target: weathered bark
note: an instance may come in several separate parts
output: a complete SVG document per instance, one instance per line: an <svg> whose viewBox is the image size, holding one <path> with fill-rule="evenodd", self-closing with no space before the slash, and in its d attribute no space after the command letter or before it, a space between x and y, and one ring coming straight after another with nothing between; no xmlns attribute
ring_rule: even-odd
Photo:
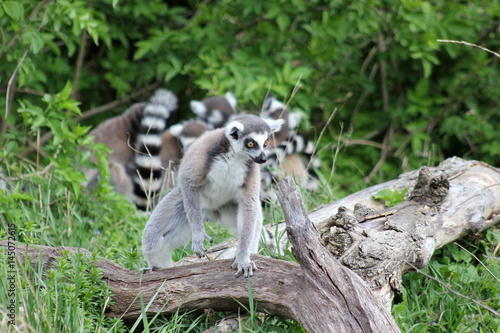
<svg viewBox="0 0 500 333"><path fill-rule="evenodd" d="M443 201L440 211L443 230L438 230L436 246L440 247L464 236L469 233L479 232L488 228L500 219L500 170L480 161L468 161L454 157L445 160L436 167L422 167L427 169L436 177L444 176L450 183L449 195ZM411 193L422 168L402 174L394 180L366 188L337 201L328 204L309 213L309 218L320 230L325 228L340 207L344 206L352 211L357 203L377 211L385 209L384 203L378 200L374 200L372 196L384 189L391 189L400 191L408 187ZM473 223L469 224L468 217L473 217Z"/></svg>
<svg viewBox="0 0 500 333"><path fill-rule="evenodd" d="M399 332L398 328L390 314L389 309L385 308L366 285L361 278L335 260L323 245L317 230L308 218L298 189L290 178L285 178L278 187L278 198L283 208L287 225L288 238L293 246L292 250L301 267L303 278L299 286L299 295L308 295L300 298L294 307L297 316L295 319L304 324L304 328L311 332ZM315 317L314 323L310 321L311 316Z"/></svg>
<svg viewBox="0 0 500 333"><path fill-rule="evenodd" d="M259 310L296 320L310 332L398 332L397 328L389 314L388 307L393 289L398 289L401 276L408 268L407 262L421 268L426 265L434 249L470 233L478 232L500 221L500 171L483 163L449 159L436 168L426 168L403 175L400 179L364 190L313 212L307 217L297 190L287 181L283 182L279 195L287 221L287 230L294 254L300 264L258 256L252 256L259 269L250 280L253 296ZM228 267L233 260L218 260L182 266L143 274L125 269L103 258L95 263L103 269L103 277L114 294L114 304L107 309L107 315L133 321L142 312L141 304L152 303L145 312L151 315L160 312L168 314L181 310L199 310L209 308L216 310L237 310L239 303L249 304L248 279L234 277L234 271ZM35 269L41 265L46 269L52 266L55 259L64 251L86 253L83 249L16 245L16 258L24 263L26 254ZM401 189L410 187L408 200L390 209L375 211L381 205L370 197L384 188ZM316 223L324 232L322 240L309 219ZM0 246L9 247L7 241L2 241ZM230 244L219 247L230 250ZM359 202L365 205L354 205Z"/></svg>
<svg viewBox="0 0 500 333"><path fill-rule="evenodd" d="M218 260L144 273L128 270L109 260L101 258L94 263L103 270L103 279L108 285L113 294L113 304L106 311L107 316L121 317L125 320L135 320L142 312L140 297L145 305L154 300L146 311L150 316L158 313L171 314L177 311L201 310L209 308L218 311L236 311L240 306L237 302L248 305L248 280L242 277L236 278L230 266L234 260ZM297 295L296 286L300 285L302 277L298 264L256 255L251 257L258 267L257 273L251 279L252 293L260 309L288 318L294 318L293 305L301 295ZM90 256L88 251L80 248L66 247L52 247L15 243L16 260L23 264L26 258L37 272L40 266L45 270L52 268L59 257L66 253L77 253ZM14 242L0 241L0 247L8 248Z"/></svg>
<svg viewBox="0 0 500 333"><path fill-rule="evenodd" d="M371 196L381 190L380 185L365 190L322 208L308 215L324 233L323 238L327 247L342 263L363 278L385 303L389 307L392 301L393 291L400 289L401 277L412 265L420 268L426 266L435 250L468 234L477 233L490 227L500 220L500 171L481 162L450 158L434 168L423 167L419 170L402 175L399 179L389 182L392 187L400 190L409 187L407 200L391 208L375 210L380 205ZM360 205L357 201L361 201L365 205Z"/></svg>
<svg viewBox="0 0 500 333"><path fill-rule="evenodd" d="M141 300L146 304L153 300L145 312L152 316L158 312L171 315L177 311L212 309L216 311L237 311L241 304L249 304L248 280L244 278L235 278L233 269L228 268L233 260L220 260L189 265L142 274L140 272L127 270L106 259L99 259L95 264L103 270L103 279L108 285L113 294L113 304L106 311L107 316L121 317L126 321L133 321L142 313ZM331 290L336 291L335 287L323 288L329 283L319 281L315 284L309 285L312 273L305 283L301 268L297 264L256 255L252 257L259 269L250 280L253 298L257 303L257 309L288 318L295 319L310 332L376 332L385 327L392 328L387 332L399 332L389 313L378 304L374 296L366 286L360 291L356 290L344 295L337 292L333 295ZM90 256L89 252L83 249L66 247L29 246L16 243L16 259L22 262L27 258L36 271L40 265L45 269L51 268L58 257L65 253L77 253ZM338 279L340 281L350 275L355 278L343 287L343 291L362 285L361 279L344 268ZM352 304L350 297L354 295L361 298ZM7 241L0 241L0 247L8 247ZM335 301L333 297L342 296L341 300ZM373 309L381 310L373 315ZM343 326L344 330L336 330Z"/></svg>

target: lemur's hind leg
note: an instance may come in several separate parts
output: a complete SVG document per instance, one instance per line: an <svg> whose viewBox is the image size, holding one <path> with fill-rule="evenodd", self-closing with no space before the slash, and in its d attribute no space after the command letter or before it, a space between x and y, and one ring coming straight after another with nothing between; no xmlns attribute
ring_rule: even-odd
<svg viewBox="0 0 500 333"><path fill-rule="evenodd" d="M191 230L186 215L182 199L182 194L179 188L176 188L164 198L161 201L151 216L144 231L143 238L143 253L148 263L148 269L159 269L173 267L172 252L174 249L187 243L191 238Z"/></svg>

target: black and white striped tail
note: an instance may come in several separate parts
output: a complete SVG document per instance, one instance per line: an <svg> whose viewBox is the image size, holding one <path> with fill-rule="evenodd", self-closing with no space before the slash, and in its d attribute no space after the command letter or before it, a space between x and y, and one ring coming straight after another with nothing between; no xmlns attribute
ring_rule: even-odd
<svg viewBox="0 0 500 333"><path fill-rule="evenodd" d="M136 173L134 176L134 201L139 209L146 209L151 198L160 191L163 181L163 173L164 173L159 154L162 146L162 135L165 130L169 116L177 107L177 97L171 92L167 90L161 89L155 92L149 103L145 106L135 144L135 161Z"/></svg>
<svg viewBox="0 0 500 333"><path fill-rule="evenodd" d="M309 172L314 172L310 175L315 175L314 170L320 168L321 164L320 160L315 156L314 157L316 147L313 141L310 141L301 135L295 134L282 142L277 146L275 147L273 152L268 155L268 160L271 160L270 164L276 165L278 160L283 160L286 156L294 154L301 154L305 156L308 161L308 168Z"/></svg>
<svg viewBox="0 0 500 333"><path fill-rule="evenodd" d="M315 155L315 144L301 135L295 134L275 147L272 151L268 153L268 159L261 172L262 187L261 194L264 200L272 196L271 188L281 177L279 169L279 161L283 161L288 156L294 154L300 154L304 156L307 161L307 171L309 175L309 179L308 184L303 184L308 190L316 190L319 184L316 170L321 167L321 161Z"/></svg>

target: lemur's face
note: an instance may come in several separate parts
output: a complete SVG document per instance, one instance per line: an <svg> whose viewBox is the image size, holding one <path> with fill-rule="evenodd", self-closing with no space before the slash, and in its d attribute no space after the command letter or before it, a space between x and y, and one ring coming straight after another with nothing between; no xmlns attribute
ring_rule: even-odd
<svg viewBox="0 0 500 333"><path fill-rule="evenodd" d="M280 131L279 130L284 121L281 119L277 120L267 119L262 119L256 116L246 115L242 115L235 118L225 127L225 135L229 140L234 151L238 153L240 152L245 154L255 162L260 164L267 161L267 155L265 151L269 143L269 138L272 132Z"/></svg>
<svg viewBox="0 0 500 333"><path fill-rule="evenodd" d="M261 164L267 161L267 155L265 149L269 143L269 133L253 133L243 138L242 137L243 148L247 154L251 157L254 162Z"/></svg>

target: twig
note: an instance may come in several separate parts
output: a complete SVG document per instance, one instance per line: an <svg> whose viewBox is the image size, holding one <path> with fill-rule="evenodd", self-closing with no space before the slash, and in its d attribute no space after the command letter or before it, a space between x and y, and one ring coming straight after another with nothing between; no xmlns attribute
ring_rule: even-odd
<svg viewBox="0 0 500 333"><path fill-rule="evenodd" d="M388 153L390 149L390 142L392 142L393 131L393 127L394 123L391 119L391 124L384 138L382 152L381 150L381 155L378 161L370 173L365 179L366 183L370 182L378 171L385 161L388 155Z"/></svg>
<svg viewBox="0 0 500 333"><path fill-rule="evenodd" d="M498 53L481 46L467 42L463 41L451 40L438 39L437 41L439 42L448 43L460 44L474 47L478 48L482 50L490 53L494 55L499 58L500 58L500 54Z"/></svg>
<svg viewBox="0 0 500 333"><path fill-rule="evenodd" d="M44 96L45 93L44 92L40 92L33 89L27 88L16 88L12 90L15 93L22 93L34 95L40 96ZM6 93L6 89L0 89L0 94Z"/></svg>
<svg viewBox="0 0 500 333"><path fill-rule="evenodd" d="M389 211L376 214L372 215L368 215L359 220L358 223L362 223L367 221L370 220L379 219L377 218L386 217L392 215L393 215L398 211L396 210L391 210L393 211Z"/></svg>
<svg viewBox="0 0 500 333"><path fill-rule="evenodd" d="M391 120L390 126L384 138L383 147L380 158L370 173L365 179L366 182L370 182L383 164L387 158L390 147L392 141L394 125L394 120ZM387 84L387 69L386 65L384 61L379 61L380 71L380 76L382 92L383 100L383 111L388 113L389 107L389 100ZM383 52L385 51L385 47L384 43L380 37L379 39L380 51Z"/></svg>
<svg viewBox="0 0 500 333"><path fill-rule="evenodd" d="M444 287L450 292L460 297L468 300L488 311L497 316L500 317L500 313L491 308L490 307L479 302L452 289L449 287L444 283L438 279L422 271L412 264L408 262L405 262L419 273L432 280L438 283Z"/></svg>
<svg viewBox="0 0 500 333"><path fill-rule="evenodd" d="M71 98L74 99L76 98L77 88L79 82L81 71L83 66L83 62L85 55L85 50L87 42L87 39L88 35L86 30L84 29L82 33L80 47L78 54L77 60L75 66L74 79L73 77L72 87Z"/></svg>
<svg viewBox="0 0 500 333"><path fill-rule="evenodd" d="M337 144L336 144L334 156L332 162L332 166L330 174L328 181L328 184L331 184L331 181L334 175L336 170L336 166L338 155L340 151L340 143L342 142L341 139L343 131L343 123L340 123L340 130L339 135L337 139ZM333 134L334 138L336 137ZM332 149L333 151L333 146Z"/></svg>
<svg viewBox="0 0 500 333"><path fill-rule="evenodd" d="M6 96L6 106L5 119L7 119L9 113L10 105L9 101L11 98L11 90L13 83L17 76L20 67L24 61L30 48L30 46L28 46L25 51L23 55L19 61L13 73L8 82Z"/></svg>
<svg viewBox="0 0 500 333"><path fill-rule="evenodd" d="M134 92L122 98L100 106L86 111L79 116L74 119L80 121L91 117L109 110L117 107L123 104L129 103L131 101L146 93L148 93L156 89L160 86L162 82L156 82L149 85L142 89L134 91Z"/></svg>
<svg viewBox="0 0 500 333"><path fill-rule="evenodd" d="M355 117L359 112L363 104L369 93L366 89L364 89L355 106L353 110L351 115L350 128L354 128L354 119ZM373 79L379 68L379 64L375 63L373 66L368 78L371 82Z"/></svg>
<svg viewBox="0 0 500 333"><path fill-rule="evenodd" d="M372 59L378 51L378 47L376 44L369 52L367 56L363 62L361 69L359 74L363 76L366 71L366 67L367 68Z"/></svg>
<svg viewBox="0 0 500 333"><path fill-rule="evenodd" d="M472 253L462 246L456 242L454 242L454 244L461 248L461 249L465 251L479 262L492 277L500 283L500 279L496 277L480 259Z"/></svg>
<svg viewBox="0 0 500 333"><path fill-rule="evenodd" d="M322 129L319 136L317 140L317 144L315 146L308 163L306 167L306 169L309 169L314 158L316 154L317 150L317 145L321 140L324 133L327 128L335 115L338 109L339 108L335 108L332 112L325 125Z"/></svg>
<svg viewBox="0 0 500 333"><path fill-rule="evenodd" d="M287 108L288 110L288 106L289 104L293 99L300 88L300 85L302 74L300 74L298 80L297 78L297 82L295 84L290 97L286 103L285 106L279 116L280 119Z"/></svg>
<svg viewBox="0 0 500 333"><path fill-rule="evenodd" d="M356 145L362 145L371 146L380 149L384 149L384 148L383 144L382 144L368 140L360 139L346 139L339 137L338 138L334 136L334 139L336 139L341 142L345 144L346 147Z"/></svg>
<svg viewBox="0 0 500 333"><path fill-rule="evenodd" d="M79 116L75 118L76 121L80 121L106 111L127 103L135 99L143 94L147 93L157 88L161 85L161 82L156 82L153 84L151 84L140 90L138 90L123 98L103 105L101 106L84 112ZM40 139L40 147L53 137L53 132L46 132ZM30 147L23 152L20 156L24 157L36 150L34 145L30 143Z"/></svg>

